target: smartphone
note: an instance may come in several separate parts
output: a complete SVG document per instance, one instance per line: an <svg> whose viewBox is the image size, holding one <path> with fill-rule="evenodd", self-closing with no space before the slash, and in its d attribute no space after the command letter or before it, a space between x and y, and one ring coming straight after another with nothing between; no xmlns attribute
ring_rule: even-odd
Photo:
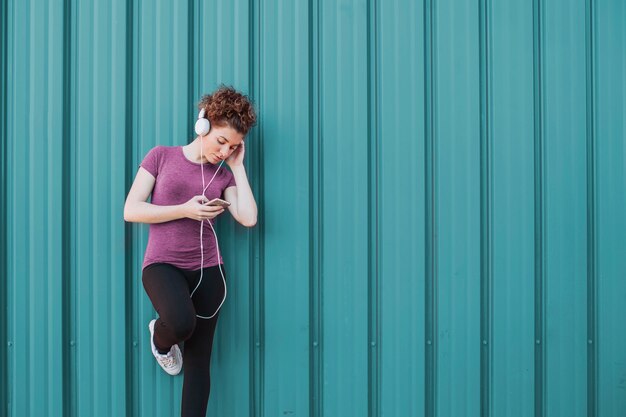
<svg viewBox="0 0 626 417"><path fill-rule="evenodd" d="M223 200L219 198L215 198L211 200L205 205L216 206L220 206L225 208L231 205L231 203L227 201Z"/></svg>

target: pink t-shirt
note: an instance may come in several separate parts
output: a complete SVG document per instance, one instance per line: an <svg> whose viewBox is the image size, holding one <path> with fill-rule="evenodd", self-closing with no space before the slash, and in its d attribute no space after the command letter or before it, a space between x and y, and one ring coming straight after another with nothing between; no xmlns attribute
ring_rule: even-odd
<svg viewBox="0 0 626 417"><path fill-rule="evenodd" d="M140 165L155 177L156 181L152 192L151 203L157 205L178 205L186 202L194 196L202 194L203 185L201 168L203 169L205 185L209 183L219 165L208 163L201 164L190 161L184 154L181 146L157 146L149 151ZM149 235L142 268L154 263L168 263L185 270L199 270L201 261L200 236L200 221L186 218L160 223L150 224ZM223 198L223 191L230 186L237 186L233 175L224 162L204 195L209 199L218 197ZM209 225L205 220L203 232L204 267L214 266L224 261L217 258L215 237Z"/></svg>

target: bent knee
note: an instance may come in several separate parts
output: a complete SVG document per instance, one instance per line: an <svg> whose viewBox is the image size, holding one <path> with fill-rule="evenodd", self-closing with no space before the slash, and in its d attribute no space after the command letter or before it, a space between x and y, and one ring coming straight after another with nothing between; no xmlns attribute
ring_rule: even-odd
<svg viewBox="0 0 626 417"><path fill-rule="evenodd" d="M195 329L196 323L196 319L195 315L186 315L186 316L178 318L175 323L172 323L172 331L177 341L183 341L189 338L193 333Z"/></svg>

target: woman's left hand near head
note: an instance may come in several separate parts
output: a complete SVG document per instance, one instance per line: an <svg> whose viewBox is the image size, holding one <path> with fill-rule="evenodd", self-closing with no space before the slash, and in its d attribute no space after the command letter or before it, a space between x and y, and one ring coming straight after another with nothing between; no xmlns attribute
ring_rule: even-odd
<svg viewBox="0 0 626 417"><path fill-rule="evenodd" d="M240 144L226 160L227 164L232 168L243 165L243 163L245 152L245 143L243 140Z"/></svg>

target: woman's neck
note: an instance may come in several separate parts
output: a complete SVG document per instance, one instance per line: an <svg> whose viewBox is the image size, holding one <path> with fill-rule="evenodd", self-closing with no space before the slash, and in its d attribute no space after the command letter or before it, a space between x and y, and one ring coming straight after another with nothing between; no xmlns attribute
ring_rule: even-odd
<svg viewBox="0 0 626 417"><path fill-rule="evenodd" d="M194 162L199 163L205 163L209 161L204 155L200 156L200 151L201 141L200 137L196 137L194 141L183 147L185 149L187 157Z"/></svg>

